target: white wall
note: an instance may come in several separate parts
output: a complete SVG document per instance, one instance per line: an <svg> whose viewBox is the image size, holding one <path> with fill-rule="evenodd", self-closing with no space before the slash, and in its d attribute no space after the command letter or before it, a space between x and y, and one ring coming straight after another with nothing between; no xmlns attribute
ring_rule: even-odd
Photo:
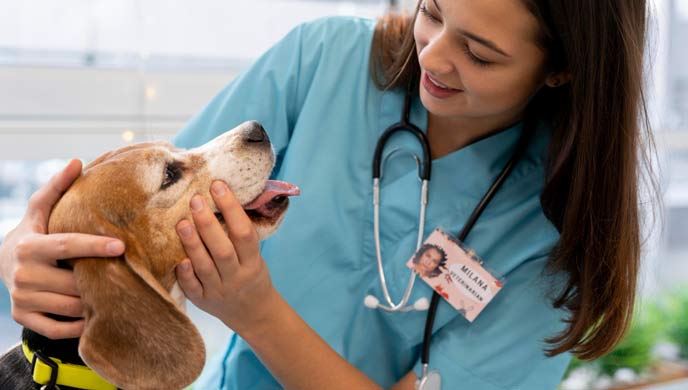
<svg viewBox="0 0 688 390"><path fill-rule="evenodd" d="M122 136L125 131L133 132L135 137L128 142L168 139L195 113L199 111L215 94L235 76L238 70L188 71L151 71L141 74L135 70L116 69L21 68L0 67L0 128L0 160L35 160L78 157L88 160L106 151L127 144Z"/></svg>

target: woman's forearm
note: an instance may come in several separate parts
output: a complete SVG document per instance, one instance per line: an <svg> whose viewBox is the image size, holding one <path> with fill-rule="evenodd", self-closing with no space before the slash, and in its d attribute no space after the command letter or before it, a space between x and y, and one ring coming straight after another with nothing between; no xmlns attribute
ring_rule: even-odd
<svg viewBox="0 0 688 390"><path fill-rule="evenodd" d="M257 233L250 219L224 182L213 182L213 201L227 221L233 221L225 228L220 225L212 209L205 198L197 196L191 200L193 221L183 220L176 224L180 239L189 258L181 261L176 270L178 282L188 298L198 307L222 320L229 327L233 329L250 345L257 356L284 388L297 390L320 389L378 389L382 388L340 356L306 324L275 289L272 284L267 266L260 252ZM413 387L396 388L407 390Z"/></svg>
<svg viewBox="0 0 688 390"><path fill-rule="evenodd" d="M290 306L276 291L268 303L270 309L262 325L243 332L240 335L252 348L261 361L285 389L312 389L380 389L381 387L344 359L323 340Z"/></svg>

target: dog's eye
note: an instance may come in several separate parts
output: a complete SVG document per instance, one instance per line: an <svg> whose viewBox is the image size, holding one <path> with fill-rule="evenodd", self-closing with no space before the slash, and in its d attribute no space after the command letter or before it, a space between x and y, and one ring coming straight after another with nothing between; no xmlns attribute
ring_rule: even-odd
<svg viewBox="0 0 688 390"><path fill-rule="evenodd" d="M162 191L175 183L181 178L182 174L181 166L176 163L168 163L165 167L163 180L161 186Z"/></svg>

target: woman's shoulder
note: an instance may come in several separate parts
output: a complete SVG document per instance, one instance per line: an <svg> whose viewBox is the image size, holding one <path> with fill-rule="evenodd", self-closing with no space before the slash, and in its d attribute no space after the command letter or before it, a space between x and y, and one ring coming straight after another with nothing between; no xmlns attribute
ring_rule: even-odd
<svg viewBox="0 0 688 390"><path fill-rule="evenodd" d="M304 22L299 25L304 30L321 36L332 37L344 36L350 39L355 39L368 36L372 37L375 27L376 21L372 19L354 16L325 16L310 21Z"/></svg>
<svg viewBox="0 0 688 390"><path fill-rule="evenodd" d="M336 91L342 92L342 81L346 80L348 88L355 88L355 92L360 93L368 89L363 86L370 81L368 67L376 21L370 19L348 16L329 16L302 23L293 29L285 40L277 46L286 45L291 57L299 59L295 64L298 70L299 90L303 93L322 91L329 93ZM312 86L318 87L313 90Z"/></svg>
<svg viewBox="0 0 688 390"><path fill-rule="evenodd" d="M371 19L351 16L330 16L323 17L299 24L292 32L297 31L303 48L328 51L341 55L354 50L365 50L369 51L369 45L372 41L375 27L375 21Z"/></svg>

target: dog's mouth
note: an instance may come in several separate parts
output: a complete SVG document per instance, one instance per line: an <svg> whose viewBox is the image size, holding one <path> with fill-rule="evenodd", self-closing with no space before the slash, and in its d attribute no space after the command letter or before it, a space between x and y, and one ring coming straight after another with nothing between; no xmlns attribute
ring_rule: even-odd
<svg viewBox="0 0 688 390"><path fill-rule="evenodd" d="M246 213L254 222L265 219L272 220L278 218L281 214L287 208L289 201L288 197L300 195L300 189L296 186L290 183L274 180L268 180L262 193L257 196L254 200L243 206ZM216 212L215 216L221 223L225 223L224 218L220 212Z"/></svg>

